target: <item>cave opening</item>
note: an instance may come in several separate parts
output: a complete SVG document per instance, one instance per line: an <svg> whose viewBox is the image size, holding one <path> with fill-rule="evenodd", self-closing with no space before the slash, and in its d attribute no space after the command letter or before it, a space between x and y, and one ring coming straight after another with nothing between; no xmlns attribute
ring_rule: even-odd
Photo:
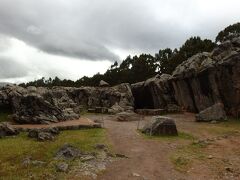
<svg viewBox="0 0 240 180"><path fill-rule="evenodd" d="M12 109L10 105L0 105L0 122L3 122L8 121L9 118L7 117L12 114Z"/></svg>
<svg viewBox="0 0 240 180"><path fill-rule="evenodd" d="M134 98L135 105L135 109L154 109L154 103L152 95L149 89L150 88L144 87L137 89L133 89L132 91Z"/></svg>

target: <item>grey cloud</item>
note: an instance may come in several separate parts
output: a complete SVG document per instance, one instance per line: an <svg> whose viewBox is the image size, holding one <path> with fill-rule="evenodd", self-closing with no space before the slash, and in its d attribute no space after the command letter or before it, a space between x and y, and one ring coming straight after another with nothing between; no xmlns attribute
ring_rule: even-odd
<svg viewBox="0 0 240 180"><path fill-rule="evenodd" d="M0 79L14 78L27 76L28 74L28 68L22 64L8 57L2 56L0 56Z"/></svg>
<svg viewBox="0 0 240 180"><path fill-rule="evenodd" d="M230 23L234 23L231 11L222 13L222 9L218 9L218 4L222 4L216 0L210 2L206 0L199 1L179 0L162 1L152 0L93 0L89 1L83 0L43 0L39 1L29 0L21 0L15 1L5 0L1 0L0 5L0 32L22 40L31 45L43 51L53 54L91 60L108 60L112 61L120 59L113 51L114 49L133 50L138 50L144 52L155 52L161 48L170 47L177 47L184 42L185 39L193 35L200 35L211 38L222 28ZM235 0L230 0L229 4L240 4ZM212 10L205 13L205 9L209 9L210 3ZM211 16L213 10L219 17ZM221 23L214 27L214 22ZM205 5L202 9L198 6ZM236 13L234 19L238 18ZM205 30L209 27L208 31ZM211 2L219 3L215 4Z"/></svg>

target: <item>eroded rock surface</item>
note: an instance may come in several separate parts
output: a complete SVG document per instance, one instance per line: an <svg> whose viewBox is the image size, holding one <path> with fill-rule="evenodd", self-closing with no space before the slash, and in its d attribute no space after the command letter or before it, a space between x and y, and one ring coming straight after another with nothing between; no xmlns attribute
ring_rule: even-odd
<svg viewBox="0 0 240 180"><path fill-rule="evenodd" d="M132 94L131 89L129 84L122 84L112 87L82 87L78 88L70 87L55 87L51 88L35 87L30 87L24 88L17 86L6 86L0 90L0 105L7 105L11 106L14 114L12 119L19 123L40 124L46 124L54 122L77 119L79 118L79 114L82 108L90 108L103 107L107 109L112 107L116 104L124 110L133 109L134 104L134 100Z"/></svg>
<svg viewBox="0 0 240 180"><path fill-rule="evenodd" d="M131 85L134 97L136 102L135 107L140 109L149 108L167 108L169 104L178 105L185 110L193 112L199 112L217 103L222 103L227 114L230 115L237 116L240 112L240 37L234 39L231 41L227 41L221 44L210 53L205 53L207 52L197 54L187 60L178 66L173 73L172 76L168 75L157 76L146 81L134 84Z"/></svg>
<svg viewBox="0 0 240 180"><path fill-rule="evenodd" d="M222 103L217 103L212 106L202 111L198 114L196 116L196 120L202 122L218 121L221 120L227 120L227 117L225 112L224 107Z"/></svg>
<svg viewBox="0 0 240 180"><path fill-rule="evenodd" d="M161 116L155 116L152 121L148 123L143 127L142 132L148 135L152 135L157 136L157 135L170 136L177 136L178 134L177 128L175 122L172 118Z"/></svg>
<svg viewBox="0 0 240 180"><path fill-rule="evenodd" d="M15 129L8 123L4 122L5 123L0 123L0 138L7 136L14 136L19 134L19 132Z"/></svg>

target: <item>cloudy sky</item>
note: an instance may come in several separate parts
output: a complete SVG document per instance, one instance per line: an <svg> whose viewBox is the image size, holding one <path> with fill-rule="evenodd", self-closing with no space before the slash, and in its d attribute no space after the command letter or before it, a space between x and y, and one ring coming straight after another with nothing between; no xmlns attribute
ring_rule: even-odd
<svg viewBox="0 0 240 180"><path fill-rule="evenodd" d="M41 76L66 78L75 80L85 75L90 76L98 72L102 73L106 71L113 61L119 61L124 58L129 54L134 55L142 52L155 54L160 48L171 47L169 48L179 47L188 37L198 35L204 38L214 39L219 31L230 24L240 21L240 0L130 0L19 0L0 0L0 81L11 82L24 82L43 77Z"/></svg>

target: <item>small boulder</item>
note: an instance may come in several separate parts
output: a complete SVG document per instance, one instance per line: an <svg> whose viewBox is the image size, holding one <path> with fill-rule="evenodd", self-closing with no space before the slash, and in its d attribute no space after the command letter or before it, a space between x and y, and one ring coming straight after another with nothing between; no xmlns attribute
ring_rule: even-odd
<svg viewBox="0 0 240 180"><path fill-rule="evenodd" d="M110 86L109 83L108 83L103 80L102 79L99 83L99 86L102 87L109 87Z"/></svg>
<svg viewBox="0 0 240 180"><path fill-rule="evenodd" d="M66 163L60 163L56 165L56 171L59 172L67 172L67 171L69 167L70 166Z"/></svg>
<svg viewBox="0 0 240 180"><path fill-rule="evenodd" d="M58 128L54 127L49 127L51 128L36 129L30 130L28 134L28 137L37 139L39 141L44 141L51 140L51 141L55 139L55 136L59 134L60 133Z"/></svg>
<svg viewBox="0 0 240 180"><path fill-rule="evenodd" d="M10 136L14 136L19 134L19 132L15 129L8 123L6 122L2 122L4 123L0 123L0 139L1 137Z"/></svg>
<svg viewBox="0 0 240 180"><path fill-rule="evenodd" d="M198 114L196 116L196 121L201 122L207 122L223 120L227 120L227 117L224 109L224 105L221 103L217 103L212 106L202 111Z"/></svg>
<svg viewBox="0 0 240 180"><path fill-rule="evenodd" d="M73 146L69 144L66 144L60 148L56 154L56 158L59 159L73 159L81 156L82 153L81 152L78 148L74 147Z"/></svg>
<svg viewBox="0 0 240 180"><path fill-rule="evenodd" d="M162 116L158 116L153 118L152 122L146 124L142 130L142 132L148 135L153 135L155 136L160 135L177 136L178 134L178 133L175 122L172 118Z"/></svg>
<svg viewBox="0 0 240 180"><path fill-rule="evenodd" d="M139 116L139 115L131 111L125 111L127 112L123 112L116 114L116 120L119 121L138 121L140 117Z"/></svg>
<svg viewBox="0 0 240 180"><path fill-rule="evenodd" d="M124 111L124 107L123 109L118 103L115 103L109 110L108 108L108 112L111 114L114 114L119 113Z"/></svg>

